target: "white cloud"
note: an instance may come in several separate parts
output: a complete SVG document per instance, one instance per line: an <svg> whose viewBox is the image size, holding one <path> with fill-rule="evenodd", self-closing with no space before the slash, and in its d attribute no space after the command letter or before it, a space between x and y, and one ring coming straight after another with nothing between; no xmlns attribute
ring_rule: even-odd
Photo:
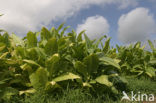
<svg viewBox="0 0 156 103"><path fill-rule="evenodd" d="M109 31L109 25L107 21L104 17L100 16L97 15L97 16L88 17L83 23L84 24L78 24L76 32L79 33L83 30L86 30L86 32L85 32L90 39L97 39L101 37L103 36L101 35L106 35Z"/></svg>
<svg viewBox="0 0 156 103"><path fill-rule="evenodd" d="M125 43L128 43L138 41L143 41L147 39L152 35L150 34L156 33L155 28L156 30L156 25L152 14L151 14L147 8L137 8L131 11L127 14L122 15L119 20L118 23L119 28L118 29L118 36L121 41Z"/></svg>
<svg viewBox="0 0 156 103"><path fill-rule="evenodd" d="M130 6L130 5L133 6L137 3L136 2L135 0L126 0L1 0L0 3L0 9L1 7L0 13L4 14L4 16L0 17L0 28L3 28L10 32L15 32L19 34L21 34L25 33L29 30L36 30L40 29L43 25L46 26L50 24L51 22L56 21L62 19L66 19L72 16L76 13L81 10L89 7L92 5L98 5L102 6L108 4L115 4L119 5L119 8L124 8ZM126 2L124 1L128 1L128 3Z"/></svg>

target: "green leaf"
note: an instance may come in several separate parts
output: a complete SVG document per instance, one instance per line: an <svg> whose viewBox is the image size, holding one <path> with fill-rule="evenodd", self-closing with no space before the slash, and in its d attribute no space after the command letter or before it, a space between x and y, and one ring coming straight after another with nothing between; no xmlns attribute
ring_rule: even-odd
<svg viewBox="0 0 156 103"><path fill-rule="evenodd" d="M148 42L152 50L154 50L154 46L152 42L153 41L148 40Z"/></svg>
<svg viewBox="0 0 156 103"><path fill-rule="evenodd" d="M23 47L24 45L24 41L20 38L14 34L13 34L9 37L11 37L11 42L13 47L20 45Z"/></svg>
<svg viewBox="0 0 156 103"><path fill-rule="evenodd" d="M143 69L142 65L140 64L136 64L138 65L134 65L133 68L134 69Z"/></svg>
<svg viewBox="0 0 156 103"><path fill-rule="evenodd" d="M52 75L57 72L59 70L60 66L59 61L60 61L60 57L59 54L55 54L49 58L46 62L46 67L50 74L50 76L54 76Z"/></svg>
<svg viewBox="0 0 156 103"><path fill-rule="evenodd" d="M104 47L103 48L103 52L106 53L107 53L110 48L110 39L112 38L108 38L105 43Z"/></svg>
<svg viewBox="0 0 156 103"><path fill-rule="evenodd" d="M46 55L44 49L42 48L35 47L27 49L27 55L26 56L30 58L32 60L37 61L35 60L40 60L44 61L46 59ZM39 63L40 63L40 62L39 61Z"/></svg>
<svg viewBox="0 0 156 103"><path fill-rule="evenodd" d="M108 57L103 57L99 58L101 62L102 63L107 65L111 65L119 69L120 70L121 69L119 64L113 59Z"/></svg>
<svg viewBox="0 0 156 103"><path fill-rule="evenodd" d="M92 88L92 85L89 83L85 82L84 84L83 82L83 87L88 87Z"/></svg>
<svg viewBox="0 0 156 103"><path fill-rule="evenodd" d="M50 32L48 30L48 28L47 30L44 26L41 31L41 40L49 40L52 36Z"/></svg>
<svg viewBox="0 0 156 103"><path fill-rule="evenodd" d="M92 54L90 55L86 57L85 57L83 61L87 68L87 70L89 74L97 72L97 71L99 64L99 59L97 55L96 54Z"/></svg>
<svg viewBox="0 0 156 103"><path fill-rule="evenodd" d="M37 45L37 40L36 35L32 32L31 31L27 33L27 41L28 47L32 48L30 47L36 47Z"/></svg>
<svg viewBox="0 0 156 103"><path fill-rule="evenodd" d="M10 47L10 42L9 38L10 40L9 35L6 31L3 35L4 36L0 36L3 38L0 38L0 42L4 43L6 46L6 47ZM2 40L1 41L1 39L2 39Z"/></svg>
<svg viewBox="0 0 156 103"><path fill-rule="evenodd" d="M0 52L4 50L6 46L4 43L0 43Z"/></svg>
<svg viewBox="0 0 156 103"><path fill-rule="evenodd" d="M156 73L156 70L152 67L148 67L147 69L146 67L146 72L145 72L148 76L152 78L152 77L156 76L155 71Z"/></svg>
<svg viewBox="0 0 156 103"><path fill-rule="evenodd" d="M0 85L3 84L8 83L6 82L12 78L6 78L2 80L0 80Z"/></svg>
<svg viewBox="0 0 156 103"><path fill-rule="evenodd" d="M55 38L51 38L51 40L50 38L45 46L45 52L49 55L53 55L53 54L58 52L58 48L57 39Z"/></svg>
<svg viewBox="0 0 156 103"><path fill-rule="evenodd" d="M8 59L4 62L7 64L13 65L18 63L16 60Z"/></svg>
<svg viewBox="0 0 156 103"><path fill-rule="evenodd" d="M75 43L76 41L76 33L73 29L72 32L73 33L68 33L68 35L70 38L69 39L70 41Z"/></svg>
<svg viewBox="0 0 156 103"><path fill-rule="evenodd" d="M85 77L87 77L88 73L87 72L87 68L85 64L80 61L76 61L74 67L75 65L75 69L81 74Z"/></svg>
<svg viewBox="0 0 156 103"><path fill-rule="evenodd" d="M110 87L114 85L108 80L108 75L102 75L100 76L95 79L98 83L103 84L109 87Z"/></svg>
<svg viewBox="0 0 156 103"><path fill-rule="evenodd" d="M48 81L48 75L47 71L43 68L38 68L36 72L33 73L29 76L30 80L30 81L32 85L35 89L44 88L45 86Z"/></svg>
<svg viewBox="0 0 156 103"><path fill-rule="evenodd" d="M111 86L111 90L114 94L118 94L118 90L113 86L112 88Z"/></svg>
<svg viewBox="0 0 156 103"><path fill-rule="evenodd" d="M56 37L57 33L55 27L52 27L49 32L50 32L50 33L52 37Z"/></svg>
<svg viewBox="0 0 156 103"><path fill-rule="evenodd" d="M24 64L19 67L24 71L28 71L28 72L30 75L33 71L31 66L27 63Z"/></svg>
<svg viewBox="0 0 156 103"><path fill-rule="evenodd" d="M134 46L134 48L140 48L141 46L141 42L137 42Z"/></svg>
<svg viewBox="0 0 156 103"><path fill-rule="evenodd" d="M71 27L69 26L65 27L61 32L61 37L63 37L64 32L69 28Z"/></svg>
<svg viewBox="0 0 156 103"><path fill-rule="evenodd" d="M58 50L61 51L66 48L67 48L66 42L67 40L66 39L68 38L63 37L59 39L58 42Z"/></svg>
<svg viewBox="0 0 156 103"><path fill-rule="evenodd" d="M59 32L63 27L65 23L63 23L58 27L57 31Z"/></svg>
<svg viewBox="0 0 156 103"><path fill-rule="evenodd" d="M56 89L62 89L61 86L56 83L57 82L52 81L50 83L49 81L46 85L46 86L45 90L49 92L51 92Z"/></svg>
<svg viewBox="0 0 156 103"><path fill-rule="evenodd" d="M32 60L29 60L23 59L23 62L25 62L29 64L36 65L36 66L41 67L39 64Z"/></svg>
<svg viewBox="0 0 156 103"><path fill-rule="evenodd" d="M84 30L80 32L77 37L77 41L80 42L82 41L82 34L84 34L85 30Z"/></svg>
<svg viewBox="0 0 156 103"><path fill-rule="evenodd" d="M99 44L103 42L101 42L105 37L106 39L106 35L105 35L100 38L99 39L96 43L95 45L95 49L98 48Z"/></svg>
<svg viewBox="0 0 156 103"><path fill-rule="evenodd" d="M78 79L82 78L81 77L72 73L67 73L63 75L61 75L53 79L52 81L57 82L68 80Z"/></svg>
<svg viewBox="0 0 156 103"><path fill-rule="evenodd" d="M154 64L156 64L156 59L153 59L149 61L149 63Z"/></svg>
<svg viewBox="0 0 156 103"><path fill-rule="evenodd" d="M21 91L19 91L19 95L26 94L26 95L35 93L36 91L36 90L32 88L27 90Z"/></svg>
<svg viewBox="0 0 156 103"><path fill-rule="evenodd" d="M85 33L84 36L87 46L88 49L91 48L92 44L91 40L89 38Z"/></svg>

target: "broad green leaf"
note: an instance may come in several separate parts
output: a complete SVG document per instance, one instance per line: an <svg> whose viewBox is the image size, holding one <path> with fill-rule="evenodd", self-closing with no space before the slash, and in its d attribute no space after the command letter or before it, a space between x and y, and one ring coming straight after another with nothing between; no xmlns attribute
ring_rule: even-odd
<svg viewBox="0 0 156 103"><path fill-rule="evenodd" d="M110 41L111 38L108 38L105 43L104 47L103 48L103 52L106 53L107 53L110 48L110 43L109 45Z"/></svg>
<svg viewBox="0 0 156 103"><path fill-rule="evenodd" d="M24 71L28 71L28 72L30 75L33 71L31 66L27 63L24 64L19 67Z"/></svg>
<svg viewBox="0 0 156 103"><path fill-rule="evenodd" d="M119 64L121 61L122 60L116 59L114 59L115 62Z"/></svg>
<svg viewBox="0 0 156 103"><path fill-rule="evenodd" d="M0 52L5 49L6 45L4 43L0 43Z"/></svg>
<svg viewBox="0 0 156 103"><path fill-rule="evenodd" d="M146 67L146 72L145 72L148 76L152 78L152 77L156 76L155 71L156 73L156 70L152 67L148 67L147 69Z"/></svg>
<svg viewBox="0 0 156 103"><path fill-rule="evenodd" d="M95 79L98 83L103 84L109 87L110 87L114 85L108 80L108 75L102 75L100 76Z"/></svg>
<svg viewBox="0 0 156 103"><path fill-rule="evenodd" d="M82 41L82 34L84 34L85 30L84 30L80 32L77 37L77 41L80 42Z"/></svg>
<svg viewBox="0 0 156 103"><path fill-rule="evenodd" d="M141 70L133 69L129 71L132 73L141 73L143 71Z"/></svg>
<svg viewBox="0 0 156 103"><path fill-rule="evenodd" d="M145 50L143 49L147 46L145 45L143 45L140 49Z"/></svg>
<svg viewBox="0 0 156 103"><path fill-rule="evenodd" d="M27 90L21 91L19 91L19 95L26 94L26 95L35 93L36 91L36 90L32 88Z"/></svg>
<svg viewBox="0 0 156 103"><path fill-rule="evenodd" d="M90 55L86 57L85 57L83 61L87 68L87 70L89 74L97 72L97 71L99 64L99 59L97 55L96 54L92 54Z"/></svg>
<svg viewBox="0 0 156 103"><path fill-rule="evenodd" d="M84 36L87 46L88 49L91 48L92 44L91 40L89 38L85 33Z"/></svg>
<svg viewBox="0 0 156 103"><path fill-rule="evenodd" d="M141 44L141 42L137 42L134 46L134 48L140 48Z"/></svg>
<svg viewBox="0 0 156 103"><path fill-rule="evenodd" d="M109 65L111 65L119 69L120 70L121 69L119 64L113 59L108 57L101 57L100 60L102 63Z"/></svg>
<svg viewBox="0 0 156 103"><path fill-rule="evenodd" d="M51 92L56 89L62 89L62 87L60 85L53 81L49 82L47 82L45 90L49 92Z"/></svg>
<svg viewBox="0 0 156 103"><path fill-rule="evenodd" d="M36 72L32 73L29 77L30 79L30 81L32 85L35 89L44 88L46 84L48 81L48 74L46 70L44 69L46 68L38 68Z"/></svg>
<svg viewBox="0 0 156 103"><path fill-rule="evenodd" d="M119 93L117 89L113 86L112 88L111 86L111 90L114 94L118 94Z"/></svg>
<svg viewBox="0 0 156 103"><path fill-rule="evenodd" d="M14 34L13 34L9 37L11 37L11 40L12 46L18 46L19 45L24 46L24 41L20 38Z"/></svg>
<svg viewBox="0 0 156 103"><path fill-rule="evenodd" d="M92 89L92 85L86 82L84 84L83 82L83 87L91 87Z"/></svg>
<svg viewBox="0 0 156 103"><path fill-rule="evenodd" d="M27 33L27 41L28 47L36 47L37 45L37 40L36 35L32 32L31 31Z"/></svg>
<svg viewBox="0 0 156 103"><path fill-rule="evenodd" d="M75 65L75 69L81 74L85 77L87 77L88 73L87 72L87 68L85 64L79 61L76 61L74 67Z"/></svg>
<svg viewBox="0 0 156 103"><path fill-rule="evenodd" d="M138 65L134 65L133 68L134 69L143 69L142 65L140 64L136 64Z"/></svg>
<svg viewBox="0 0 156 103"><path fill-rule="evenodd" d="M7 64L13 65L18 63L18 61L10 59L8 59L4 62Z"/></svg>
<svg viewBox="0 0 156 103"><path fill-rule="evenodd" d="M0 41L1 43L2 41L6 46L6 47L10 47L10 45L9 34L6 32L5 32L2 37L4 39L1 41L1 38Z"/></svg>
<svg viewBox="0 0 156 103"><path fill-rule="evenodd" d="M25 62L29 64L36 65L36 66L41 67L39 64L32 60L29 60L23 59L23 62Z"/></svg>
<svg viewBox="0 0 156 103"><path fill-rule="evenodd" d="M41 40L49 40L52 36L50 32L48 30L48 28L47 30L44 26L41 31Z"/></svg>
<svg viewBox="0 0 156 103"><path fill-rule="evenodd" d="M58 46L57 39L55 38L51 38L51 40L50 38L45 46L45 52L49 55L53 55L53 54L58 52Z"/></svg>
<svg viewBox="0 0 156 103"><path fill-rule="evenodd" d="M58 41L58 50L61 51L66 48L67 48L67 47L66 43L67 45L66 40L68 38L60 38Z"/></svg>
<svg viewBox="0 0 156 103"><path fill-rule="evenodd" d="M68 80L78 79L82 78L81 77L72 73L68 73L61 75L53 79L52 81L57 82Z"/></svg>
<svg viewBox="0 0 156 103"><path fill-rule="evenodd" d="M50 76L54 76L52 75L57 72L59 70L60 66L59 61L60 61L60 57L59 54L55 54L49 58L46 62L46 67L50 74Z"/></svg>
<svg viewBox="0 0 156 103"><path fill-rule="evenodd" d="M138 76L142 75L144 72L145 71L141 71L136 75Z"/></svg>
<svg viewBox="0 0 156 103"><path fill-rule="evenodd" d="M132 68L131 67L128 63L127 63L125 63L121 65L121 68L126 67L127 70Z"/></svg>
<svg viewBox="0 0 156 103"><path fill-rule="evenodd" d="M72 32L73 33L68 33L69 38L70 36L69 40L74 43L76 42L76 33L73 29Z"/></svg>
<svg viewBox="0 0 156 103"><path fill-rule="evenodd" d="M55 27L52 27L49 32L51 32L49 33L53 36L51 37L56 37L56 31Z"/></svg>
<svg viewBox="0 0 156 103"><path fill-rule="evenodd" d="M39 60L43 59L42 60L46 59L46 55L44 49L42 48L35 47L27 49L27 57L31 58L30 59L35 61L41 59Z"/></svg>
<svg viewBox="0 0 156 103"><path fill-rule="evenodd" d="M106 35L102 36L101 39L100 37L98 41L96 41L95 45L95 49L98 48L99 44L103 42L101 42L105 37L106 39Z"/></svg>
<svg viewBox="0 0 156 103"><path fill-rule="evenodd" d="M156 64L156 59L153 59L149 61L149 63L154 64Z"/></svg>
<svg viewBox="0 0 156 103"><path fill-rule="evenodd" d="M26 58L24 57L28 56L27 53L26 48L18 46L18 47L15 48L15 52L16 54L14 55L22 58Z"/></svg>
<svg viewBox="0 0 156 103"><path fill-rule="evenodd" d="M69 26L65 27L61 32L61 37L63 37L64 32L69 28L71 27Z"/></svg>
<svg viewBox="0 0 156 103"><path fill-rule="evenodd" d="M153 41L148 40L148 42L152 50L154 50L154 46L152 42Z"/></svg>
<svg viewBox="0 0 156 103"><path fill-rule="evenodd" d="M63 23L58 27L57 31L59 32L63 27L65 23Z"/></svg>
<svg viewBox="0 0 156 103"><path fill-rule="evenodd" d="M7 83L8 79L9 80L13 78L6 78L2 80L0 80L0 85L3 84Z"/></svg>

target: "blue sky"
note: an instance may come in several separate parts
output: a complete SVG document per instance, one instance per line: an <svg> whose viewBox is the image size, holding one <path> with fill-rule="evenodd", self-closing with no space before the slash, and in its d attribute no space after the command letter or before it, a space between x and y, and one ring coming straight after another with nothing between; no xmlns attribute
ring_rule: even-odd
<svg viewBox="0 0 156 103"><path fill-rule="evenodd" d="M148 39L156 40L156 24L155 26L156 18L156 0L67 0L60 0L58 3L58 0L40 0L40 3L36 0L25 0L18 1L20 0L14 0L14 2L10 0L0 0L0 13L4 14L4 16L0 18L0 28L3 28L11 33L13 32L22 37L28 32L28 30L36 31L40 30L42 26L44 26L50 29L52 25L53 26L58 27L62 22L66 22L65 26L69 25L78 32L82 29L84 29L89 32L85 32L92 38L96 38L106 33L110 37L112 37L111 43L114 47L115 44L125 44L137 41L145 41ZM98 34L91 34L91 32L96 32L99 30ZM119 18L120 20L120 26L119 23Z"/></svg>

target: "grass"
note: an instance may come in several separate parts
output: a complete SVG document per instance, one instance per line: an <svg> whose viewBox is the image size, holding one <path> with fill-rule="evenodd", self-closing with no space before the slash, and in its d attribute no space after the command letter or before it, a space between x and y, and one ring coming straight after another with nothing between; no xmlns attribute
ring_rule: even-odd
<svg viewBox="0 0 156 103"><path fill-rule="evenodd" d="M110 97L107 94L94 96L94 95L88 92L81 89L67 89L60 93L55 95L52 93L46 93L42 91L39 91L34 94L30 96L24 96L22 97L16 96L11 99L11 101L6 101L3 103L121 103L120 98L121 100L122 94L122 92L120 92L118 98L115 100L114 100ZM139 79L130 77L126 77L127 81L128 81L127 88L126 92L129 94L132 91L136 93L138 93L140 91L142 93L147 93L145 94L151 93L156 95L156 82L149 79L141 78ZM122 103L127 103L125 102L124 102Z"/></svg>
<svg viewBox="0 0 156 103"><path fill-rule="evenodd" d="M156 81L145 78L140 78L140 79L129 77L125 78L128 80L128 86L127 84L129 91L133 91L137 93L138 92L140 91L142 93L151 94L151 93L156 95Z"/></svg>

